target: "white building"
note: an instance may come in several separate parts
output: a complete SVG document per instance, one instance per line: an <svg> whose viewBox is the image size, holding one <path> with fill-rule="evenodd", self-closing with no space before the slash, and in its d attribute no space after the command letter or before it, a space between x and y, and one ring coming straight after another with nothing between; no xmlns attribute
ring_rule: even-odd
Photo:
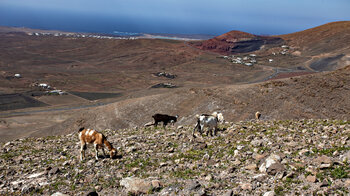
<svg viewBox="0 0 350 196"><path fill-rule="evenodd" d="M48 88L49 86L49 85L45 83L41 83L37 86L44 88Z"/></svg>
<svg viewBox="0 0 350 196"><path fill-rule="evenodd" d="M67 94L67 93L61 90L53 90L49 92L51 93L50 94L64 95Z"/></svg>

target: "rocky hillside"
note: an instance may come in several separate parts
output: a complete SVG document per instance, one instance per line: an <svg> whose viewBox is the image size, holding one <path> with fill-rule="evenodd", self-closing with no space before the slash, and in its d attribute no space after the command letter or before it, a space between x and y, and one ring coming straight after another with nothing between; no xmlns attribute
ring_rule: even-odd
<svg viewBox="0 0 350 196"><path fill-rule="evenodd" d="M337 22L333 22L302 31L284 35L277 36L280 37L287 41L290 46L294 47L298 47L303 50L303 52L309 55L318 55L321 53L339 53L337 54L345 53L349 53L349 48L347 44L346 44L350 38L350 21L341 21Z"/></svg>
<svg viewBox="0 0 350 196"><path fill-rule="evenodd" d="M295 121L285 120L283 121L248 121L221 125L218 135L214 137L207 136L192 138L191 133L193 126L170 127L166 130L151 127L146 128L115 130L104 130L103 132L118 150L118 157L114 159L100 157L99 161L94 160L92 146L88 147L87 159L79 162L79 153L80 145L76 134L38 138L19 139L0 144L2 148L0 155L0 195L34 194L61 195L56 192L69 195L86 195L94 191L100 195L121 195L140 194L163 195L298 195L302 193L308 195L316 194L325 195L330 194L347 195L350 191L350 122L337 120L301 120Z"/></svg>

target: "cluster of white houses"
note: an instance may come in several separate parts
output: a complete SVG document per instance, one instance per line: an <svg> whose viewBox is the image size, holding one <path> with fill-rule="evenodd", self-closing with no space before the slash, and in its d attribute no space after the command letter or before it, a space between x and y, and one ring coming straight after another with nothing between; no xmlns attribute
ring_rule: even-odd
<svg viewBox="0 0 350 196"><path fill-rule="evenodd" d="M287 45L282 45L281 48L283 49L278 53L280 54L284 55L288 54L289 50L289 46ZM273 55L276 55L279 54L275 52L272 52Z"/></svg>
<svg viewBox="0 0 350 196"><path fill-rule="evenodd" d="M42 32L44 33L39 32L41 33L26 33L31 36L53 36L57 37L62 36L66 37L81 38L88 38L105 39L117 39L134 40L139 38L137 37L118 37L112 36L98 35L90 34L72 33L56 33Z"/></svg>
<svg viewBox="0 0 350 196"><path fill-rule="evenodd" d="M281 46L282 50L277 53L276 52L272 52L272 55L276 56L277 54L286 55L288 54L290 47L287 45L283 45ZM272 63L273 61L273 59L269 59L269 63Z"/></svg>
<svg viewBox="0 0 350 196"><path fill-rule="evenodd" d="M46 93L46 94L51 95L64 95L68 94L64 91L52 88L51 86L46 83L34 83L33 86L36 86L42 88L43 90L47 90Z"/></svg>
<svg viewBox="0 0 350 196"><path fill-rule="evenodd" d="M233 63L236 64L240 64L248 66L252 66L257 63L257 59L256 61L257 55L255 54L250 54L247 56L233 56L235 55L229 56L222 56L221 58L227 59ZM283 45L281 46L282 50L281 50L277 53L276 52L272 52L272 53L275 57L278 53L279 54L285 55L288 54L289 50L290 49L288 45ZM274 62L274 59L273 60L272 58L268 59L269 64L270 63Z"/></svg>
<svg viewBox="0 0 350 196"><path fill-rule="evenodd" d="M231 61L232 63L237 64L242 64L248 66L253 66L256 62L257 64L256 55L257 54L250 54L247 56L241 57L237 57L233 55L231 56L223 56L224 59L227 59Z"/></svg>

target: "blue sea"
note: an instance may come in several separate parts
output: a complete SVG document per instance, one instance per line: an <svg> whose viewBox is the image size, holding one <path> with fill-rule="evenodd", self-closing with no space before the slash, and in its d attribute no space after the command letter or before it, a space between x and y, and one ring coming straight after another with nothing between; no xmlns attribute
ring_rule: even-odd
<svg viewBox="0 0 350 196"><path fill-rule="evenodd" d="M50 11L31 9L27 9L8 7L0 7L0 26L23 27L38 29L53 30L57 30L74 32L103 33L130 36L145 33L160 33L183 34L206 34L210 35L220 33L215 30L215 25L212 27L197 25L173 21L166 21L160 18L147 19L135 17L129 17L117 16L111 17L92 14L56 11Z"/></svg>
<svg viewBox="0 0 350 196"><path fill-rule="evenodd" d="M19 6L21 1L17 0L10 1L4 0L5 3L0 2L0 26L25 27L38 29L67 31L74 32L103 33L120 35L125 33L130 35L134 34L151 33L178 34L195 34L218 35L234 30L238 30L259 35L274 35L290 33L313 27L337 20L341 20L343 16L349 16L348 12L339 5L336 13L327 18L327 6L322 4L322 9L312 15L308 8L295 7L290 8L280 4L281 8L273 7L261 7L258 0L254 0L255 4L241 1L221 1L227 4L217 4L213 2L200 4L201 1L170 1L171 5L159 4L155 5L148 3L150 1L136 1L141 5L135 4L129 5L127 1L104 1L91 7L82 7L87 10L79 11L81 5L76 3L75 7L68 7L76 1L71 1L61 0L67 3L67 8L45 8L38 6L40 1L28 0L22 2L22 4L29 4ZM312 4L314 11L321 4ZM104 5L103 2L108 2L116 7ZM28 6L33 4L37 1L37 6ZM322 12L322 16L317 16L318 12ZM120 4L122 4L126 7L122 9ZM96 5L101 6L94 9ZM183 2L179 6L178 2ZM300 12L295 12L294 8ZM51 2L60 2L55 0ZM47 5L47 1L43 1ZM240 2L239 7L237 2ZM85 2L92 2L91 0Z"/></svg>

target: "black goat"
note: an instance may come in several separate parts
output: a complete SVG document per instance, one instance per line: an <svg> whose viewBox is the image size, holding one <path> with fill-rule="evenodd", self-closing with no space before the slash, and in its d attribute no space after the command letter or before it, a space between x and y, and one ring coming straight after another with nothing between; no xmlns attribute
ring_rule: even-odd
<svg viewBox="0 0 350 196"><path fill-rule="evenodd" d="M178 115L174 116L172 116L164 114L157 114L159 113L156 114L152 116L155 122L154 123L155 126L157 126L159 122L163 122L163 126L165 129L165 127L168 123L172 123L173 124L177 121Z"/></svg>

